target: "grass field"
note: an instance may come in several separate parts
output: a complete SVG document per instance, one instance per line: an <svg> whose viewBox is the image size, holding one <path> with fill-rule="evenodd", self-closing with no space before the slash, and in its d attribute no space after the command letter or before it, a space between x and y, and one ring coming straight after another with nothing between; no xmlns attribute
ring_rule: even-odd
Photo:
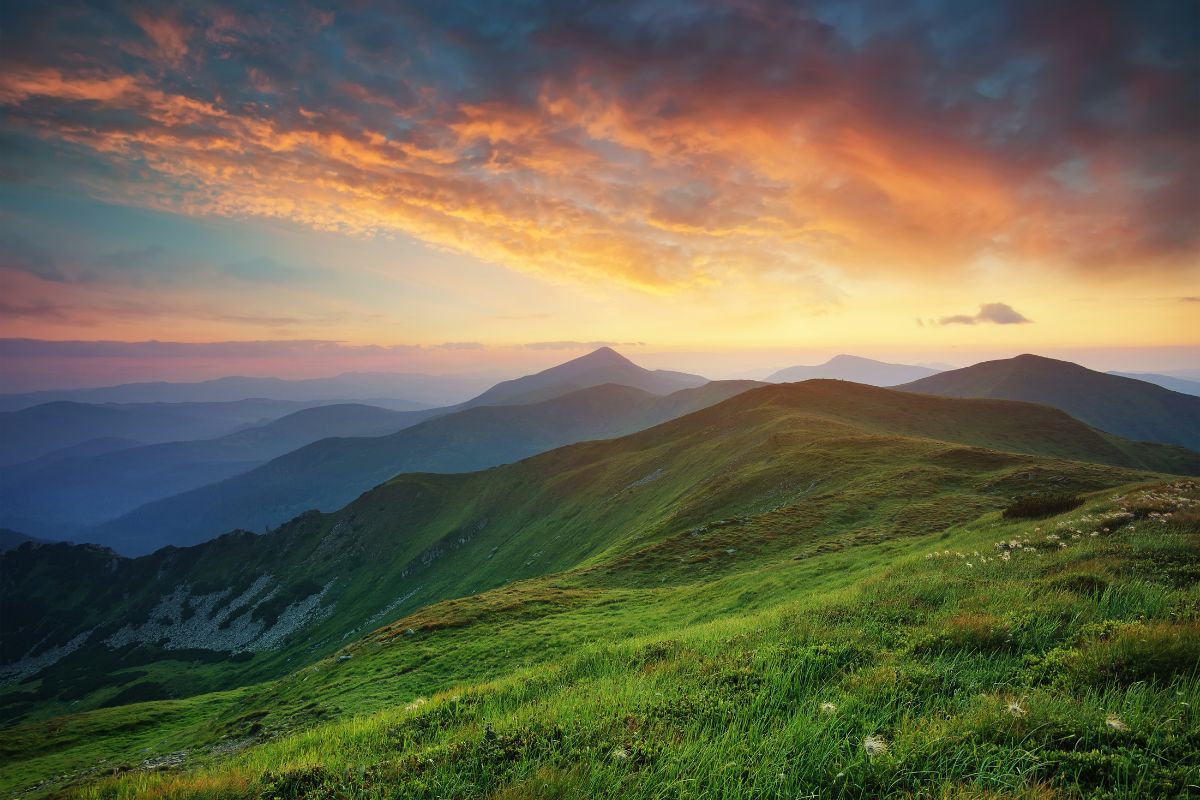
<svg viewBox="0 0 1200 800"><path fill-rule="evenodd" d="M50 778L32 793L71 797L746 797L1178 797L1200 792L1200 722L1192 710L1200 700L1200 484L1177 481L1094 493L1077 509L1043 519L1007 519L995 509L944 530L856 542L847 534L780 545L769 515L744 526L718 526L690 538L716 538L729 562L697 575L682 549L673 556L682 569L666 573L667 542L567 571L428 606L285 678L231 692L84 712L2 732L3 787L14 791ZM756 554L740 563L724 536Z"/></svg>

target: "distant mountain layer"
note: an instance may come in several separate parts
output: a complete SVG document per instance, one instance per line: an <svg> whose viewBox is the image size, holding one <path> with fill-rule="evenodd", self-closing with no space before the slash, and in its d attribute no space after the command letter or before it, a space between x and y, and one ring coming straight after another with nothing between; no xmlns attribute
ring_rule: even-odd
<svg viewBox="0 0 1200 800"><path fill-rule="evenodd" d="M920 366L888 363L849 355L838 355L821 365L809 366L794 366L777 371L768 377L769 382L794 382L812 379L838 379L882 387L893 386L937 374L938 370Z"/></svg>
<svg viewBox="0 0 1200 800"><path fill-rule="evenodd" d="M605 384L614 384L636 388L652 394L663 395L684 389L697 387L706 383L707 379L697 375L661 370L648 370L638 366L608 347L602 347L589 354L535 374L500 383L470 401L469 405L508 405L520 403L532 403L562 395L565 389L578 389Z"/></svg>
<svg viewBox="0 0 1200 800"><path fill-rule="evenodd" d="M305 513L267 535L232 534L189 548L166 548L144 558L126 559L93 545L22 548L0 556L1 674L23 675L50 665L36 691L14 692L0 714L19 715L32 703L54 703L71 712L112 698L150 671L179 694L252 682L293 670L423 606L566 570L582 570L553 588L568 603L585 577L595 585L650 589L661 584L710 580L734 564L746 569L786 552L788 557L936 532L1006 506L1014 495L1040 491L1090 491L1154 478L1154 472L1188 469L1188 454L1179 448L1132 442L1100 432L1048 406L997 400L961 400L874 388L840 380L758 387L714 384L661 399L627 387L598 387L534 406L481 408L414 426L391 440L414 463L436 451L451 459L457 442L501 453L532 432L572 431L595 422L609 408L605 431L711 402L723 392L738 392L724 401L623 438L574 444L512 464L465 474L400 474L333 514ZM499 629L513 615L533 611L509 593L481 611ZM254 652L250 658L208 657L202 670L185 661L203 648L216 653ZM779 573L763 571L736 591L750 594ZM436 627L451 627L467 620L451 610ZM346 468L333 451L329 478ZM421 648L422 661L437 655Z"/></svg>
<svg viewBox="0 0 1200 800"><path fill-rule="evenodd" d="M31 542L44 545L47 541L6 528L0 528L0 552L13 549L27 542Z"/></svg>
<svg viewBox="0 0 1200 800"><path fill-rule="evenodd" d="M1179 445L1200 451L1200 398L1171 391L1151 383L1094 371L1073 363L1031 355L1023 355L1010 359L986 362L969 367L942 373L897 387L907 391L951 397L995 398L1040 403L1061 409L1087 424L1129 439Z"/></svg>
<svg viewBox="0 0 1200 800"><path fill-rule="evenodd" d="M250 399L231 402L209 403L156 403L99 405L64 401L58 401L10 412L0 412L0 466L34 460L56 452L78 447L100 451L118 438L146 444L221 436L243 427L262 424L303 408L303 404L278 400Z"/></svg>
<svg viewBox="0 0 1200 800"><path fill-rule="evenodd" d="M1124 377L1156 384L1172 391L1195 396L1200 396L1200 381L1186 379L1173 376L1150 373L1109 372L1108 374Z"/></svg>
<svg viewBox="0 0 1200 800"><path fill-rule="evenodd" d="M81 528L97 525L153 501L231 477L299 447L329 436L376 436L394 432L431 416L427 411L401 412L355 404L340 404L301 410L260 426L239 430L221 437L138 446L117 446L122 440L91 440L81 445L52 453L35 462L0 467L0 524L55 538L74 538Z"/></svg>
<svg viewBox="0 0 1200 800"><path fill-rule="evenodd" d="M487 388L493 381L482 378L401 373L351 373L325 378L287 380L278 378L233 376L198 382L155 382L124 384L116 386L0 395L0 411L11 411L55 401L67 401L91 403L146 403L225 402L250 398L264 398L302 402L320 401L324 403L352 401L368 401L396 410L410 410L459 402Z"/></svg>
<svg viewBox="0 0 1200 800"><path fill-rule="evenodd" d="M513 461L570 443L627 434L712 404L760 384L746 381L715 382L662 397L635 388L609 384L581 390L541 403L509 406L482 406L440 416L388 436L369 438L328 438L303 447L235 477L157 501L78 535L78 539L108 545L124 553L141 554L169 544L193 544L239 527L256 531L279 524L308 509L334 510L370 488L402 472L463 472Z"/></svg>

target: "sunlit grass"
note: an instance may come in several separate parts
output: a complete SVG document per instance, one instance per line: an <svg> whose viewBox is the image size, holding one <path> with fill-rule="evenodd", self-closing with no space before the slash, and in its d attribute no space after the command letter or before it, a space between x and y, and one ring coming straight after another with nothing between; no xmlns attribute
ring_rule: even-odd
<svg viewBox="0 0 1200 800"><path fill-rule="evenodd" d="M173 797L622 797L854 797L1035 798L1184 796L1200 783L1200 724L1192 710L1200 701L1200 623L1195 582L1163 581L1197 553L1200 527L1185 513L1149 528L1136 520L1101 534L1100 516L1119 502L1102 496L1051 523L1069 519L1066 528L1002 521L995 512L947 535L916 537L888 547L766 563L713 581L652 590L575 591L565 603L542 582L512 588L533 602L515 607L513 597L484 594L445 610L460 622L409 636L383 633L352 648L349 661L329 659L275 684L182 705L175 717L196 719L170 740L170 724L156 721L160 752L188 749L183 768L156 772L138 769L65 781L67 795L94 798ZM460 663L460 676L430 680L419 701L405 675L413 650L445 647ZM261 707L274 732L239 751L220 755L209 748L237 734L221 724ZM160 706L156 703L93 713L97 731ZM114 742L81 737L69 747L115 748ZM996 543L1030 540L1006 560ZM326 709L327 723L303 713L315 700ZM500 649L508 669L494 666L483 654ZM1082 531L1064 546L1053 530ZM28 736L51 736L49 724L29 730ZM6 740L10 755L21 757L22 743ZM1080 574L1103 580L1063 580Z"/></svg>

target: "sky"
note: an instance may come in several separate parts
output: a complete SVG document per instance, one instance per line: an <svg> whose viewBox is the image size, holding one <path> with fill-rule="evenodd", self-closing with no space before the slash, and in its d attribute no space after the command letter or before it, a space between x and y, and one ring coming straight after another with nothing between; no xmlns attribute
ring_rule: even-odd
<svg viewBox="0 0 1200 800"><path fill-rule="evenodd" d="M1200 6L1184 1L935 2L631 1L516 0L506 3L0 2L0 375L9 389L249 373L295 377L360 369L507 373L560 361L604 342L651 366L676 366L723 377L819 360L840 352L953 366L1025 352L1071 357L1095 367L1167 371L1200 366Z"/></svg>

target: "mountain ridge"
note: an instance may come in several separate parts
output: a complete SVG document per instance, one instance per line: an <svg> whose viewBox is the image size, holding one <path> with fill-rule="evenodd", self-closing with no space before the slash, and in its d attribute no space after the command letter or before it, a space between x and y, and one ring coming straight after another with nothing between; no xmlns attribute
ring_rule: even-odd
<svg viewBox="0 0 1200 800"><path fill-rule="evenodd" d="M1127 438L1178 445L1200 452L1200 398L1175 392L1148 382L1093 371L1074 363L1030 354L1023 354L1013 358L985 362L961 369L946 372L896 387L901 390L952 397L984 397L1042 403L1061 409L1090 425Z"/></svg>
<svg viewBox="0 0 1200 800"><path fill-rule="evenodd" d="M770 382L793 382L814 379L840 379L878 386L892 386L936 374L939 370L928 367L884 362L852 355L840 354L819 365L805 366L801 365L784 368L772 373L766 380Z"/></svg>

